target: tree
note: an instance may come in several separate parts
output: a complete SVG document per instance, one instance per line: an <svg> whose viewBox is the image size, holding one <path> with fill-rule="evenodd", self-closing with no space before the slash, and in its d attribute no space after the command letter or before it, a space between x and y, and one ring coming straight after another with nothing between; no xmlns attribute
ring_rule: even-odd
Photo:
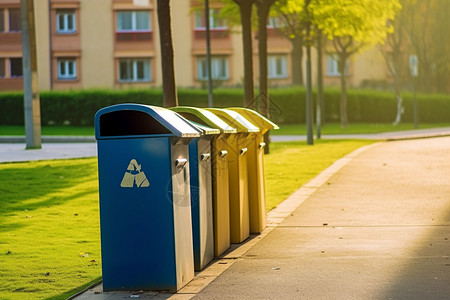
<svg viewBox="0 0 450 300"><path fill-rule="evenodd" d="M277 30L283 34L292 44L292 50L291 54L292 58L292 83L295 85L304 85L303 70L303 51L304 43L305 23L304 4L304 0L280 0L274 5L274 9L271 14L274 18L278 18L281 22L279 24L275 24Z"/></svg>
<svg viewBox="0 0 450 300"><path fill-rule="evenodd" d="M162 71L163 87L163 103L164 107L171 107L178 106L177 92L176 89L174 69L173 47L171 23L170 0L157 0L157 9L160 38L161 54Z"/></svg>
<svg viewBox="0 0 450 300"><path fill-rule="evenodd" d="M397 110L396 117L392 125L397 125L401 122L401 118L403 111L403 100L401 96L401 89L404 82L404 74L407 69L405 54L405 37L404 22L405 14L403 9L398 14L393 22L393 25L395 29L392 33L388 34L386 41L386 45L381 45L380 49L381 53L385 60L389 72L393 78L393 86L395 95L397 102Z"/></svg>
<svg viewBox="0 0 450 300"><path fill-rule="evenodd" d="M331 40L338 57L338 69L340 73L341 92L340 111L341 126L345 129L348 125L347 107L346 65L349 57L367 47L383 42L389 32L392 32L393 27L388 24L388 20L393 20L396 12L401 8L398 0L387 1L379 0L362 0L358 1L348 0L316 0L311 3L312 20L320 31Z"/></svg>
<svg viewBox="0 0 450 300"><path fill-rule="evenodd" d="M403 20L405 30L407 33L414 53L408 53L417 55L419 64L419 89L426 92L438 91L443 92L450 92L449 88L450 76L450 55L448 55L450 48L450 38L444 28L449 28L450 22L448 15L450 8L450 2L439 0L402 0L403 9L405 17Z"/></svg>

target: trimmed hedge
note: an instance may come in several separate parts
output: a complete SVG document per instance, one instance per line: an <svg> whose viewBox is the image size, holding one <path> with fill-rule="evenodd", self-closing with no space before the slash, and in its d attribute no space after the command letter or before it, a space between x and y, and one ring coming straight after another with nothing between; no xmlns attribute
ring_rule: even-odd
<svg viewBox="0 0 450 300"><path fill-rule="evenodd" d="M151 105L162 106L163 100L162 91L158 89L148 89L144 90L88 90L40 92L42 124L70 124L76 126L92 126L95 113L101 108L119 103L139 103ZM348 110L349 122L384 123L392 122L395 118L396 112L396 101L394 95L389 92L362 90L348 90ZM270 102L271 120L281 124L293 124L305 122L305 89L301 87L270 89ZM450 95L422 95L417 95L420 122L432 123L445 122L450 122ZM23 92L0 93L0 125L24 125L23 100ZM223 107L242 106L243 100L243 90L235 88L231 89L220 88L214 91L214 101L215 107ZM207 91L196 89L178 89L179 104L200 107L207 107ZM336 89L326 89L325 94L325 117L327 122L339 122L339 111L340 91ZM413 122L413 94L406 93L402 96L405 110L401 121L408 122Z"/></svg>

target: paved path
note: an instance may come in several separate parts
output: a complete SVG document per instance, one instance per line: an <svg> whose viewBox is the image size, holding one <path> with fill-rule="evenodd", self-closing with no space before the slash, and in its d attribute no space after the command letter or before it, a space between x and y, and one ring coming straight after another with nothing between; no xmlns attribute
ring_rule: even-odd
<svg viewBox="0 0 450 300"><path fill-rule="evenodd" d="M318 176L297 191L268 215L269 227L259 236L254 236L241 246L234 246L229 253L209 266L177 294L150 292L136 294L128 293L102 293L100 285L75 298L79 300L88 299L121 299L125 297L136 297L149 299L346 299L450 299L450 137L376 143L362 148L339 160Z"/></svg>
<svg viewBox="0 0 450 300"><path fill-rule="evenodd" d="M194 299L450 299L450 137L383 143L377 144L356 157L329 179L274 229L240 258L227 270L198 294Z"/></svg>

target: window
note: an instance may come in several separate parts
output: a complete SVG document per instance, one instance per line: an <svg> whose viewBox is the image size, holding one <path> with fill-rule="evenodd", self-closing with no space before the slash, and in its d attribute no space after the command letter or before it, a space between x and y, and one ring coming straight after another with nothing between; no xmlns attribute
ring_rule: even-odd
<svg viewBox="0 0 450 300"><path fill-rule="evenodd" d="M269 17L268 19L267 28L273 29L274 28L280 28L285 27L285 24L283 20L279 17Z"/></svg>
<svg viewBox="0 0 450 300"><path fill-rule="evenodd" d="M150 20L150 11L117 11L117 32L138 31L151 31Z"/></svg>
<svg viewBox="0 0 450 300"><path fill-rule="evenodd" d="M210 9L209 13L209 17L210 29L215 30L224 30L228 28L227 25L226 20L219 18L220 10L218 9ZM195 13L195 29L198 30L205 30L206 28L206 21L205 17L204 10L196 10Z"/></svg>
<svg viewBox="0 0 450 300"><path fill-rule="evenodd" d="M20 9L18 8L10 8L9 11L9 31L12 32L20 32L21 30L21 24Z"/></svg>
<svg viewBox="0 0 450 300"><path fill-rule="evenodd" d="M150 72L151 68L150 63L150 59L119 59L119 81L143 82L147 82L151 81L151 76Z"/></svg>
<svg viewBox="0 0 450 300"><path fill-rule="evenodd" d="M268 78L287 78L287 59L286 55L268 55Z"/></svg>
<svg viewBox="0 0 450 300"><path fill-rule="evenodd" d="M326 75L329 76L340 76L340 74L338 66L338 55L336 54L332 54L334 55L327 55L326 60ZM347 60L345 68L345 75L348 76L348 71L349 65Z"/></svg>
<svg viewBox="0 0 450 300"><path fill-rule="evenodd" d="M4 15L4 9L0 9L0 32L4 32L5 31L4 18L5 20Z"/></svg>
<svg viewBox="0 0 450 300"><path fill-rule="evenodd" d="M5 76L5 60L4 58L0 58L0 78L4 78Z"/></svg>
<svg viewBox="0 0 450 300"><path fill-rule="evenodd" d="M22 77L23 75L22 62L22 58L10 58L10 71L11 77Z"/></svg>
<svg viewBox="0 0 450 300"><path fill-rule="evenodd" d="M229 80L228 61L228 57L211 57L211 71L213 80ZM208 74L206 57L200 57L197 61L197 76L199 80L208 80Z"/></svg>
<svg viewBox="0 0 450 300"><path fill-rule="evenodd" d="M76 32L75 10L57 10L56 15L56 29L57 33L72 33Z"/></svg>
<svg viewBox="0 0 450 300"><path fill-rule="evenodd" d="M58 69L58 79L64 79L62 80L72 79L72 80L77 78L77 76L76 59L72 58L60 58L62 59L58 59L57 65Z"/></svg>

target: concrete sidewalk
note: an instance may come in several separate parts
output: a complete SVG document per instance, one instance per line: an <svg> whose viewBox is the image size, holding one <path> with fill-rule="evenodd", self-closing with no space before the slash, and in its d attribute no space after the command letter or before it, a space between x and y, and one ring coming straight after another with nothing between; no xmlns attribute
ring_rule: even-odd
<svg viewBox="0 0 450 300"><path fill-rule="evenodd" d="M42 143L42 148L40 149L25 150L25 144L19 143L0 143L0 163L11 162L36 161L37 160L64 159L72 158L93 157L97 155L97 143L85 143L87 142L79 143L77 142L73 143L63 143Z"/></svg>
<svg viewBox="0 0 450 300"><path fill-rule="evenodd" d="M125 298L162 299L389 299L450 299L450 137L433 138L373 144L359 149L336 162L317 177L301 188L268 215L269 226L260 236L253 236L241 245L236 245L225 255L197 274L194 280L174 295L156 292L134 293L102 293L100 285L81 294L74 299L121 299Z"/></svg>
<svg viewBox="0 0 450 300"><path fill-rule="evenodd" d="M410 139L425 138L443 136L450 136L450 128L446 127L441 128L435 128L425 129L409 130L389 132L378 133L370 134L336 134L322 135L321 138L324 139L360 139L377 140L384 141L401 140ZM271 140L274 142L297 141L306 141L306 135L271 135Z"/></svg>

